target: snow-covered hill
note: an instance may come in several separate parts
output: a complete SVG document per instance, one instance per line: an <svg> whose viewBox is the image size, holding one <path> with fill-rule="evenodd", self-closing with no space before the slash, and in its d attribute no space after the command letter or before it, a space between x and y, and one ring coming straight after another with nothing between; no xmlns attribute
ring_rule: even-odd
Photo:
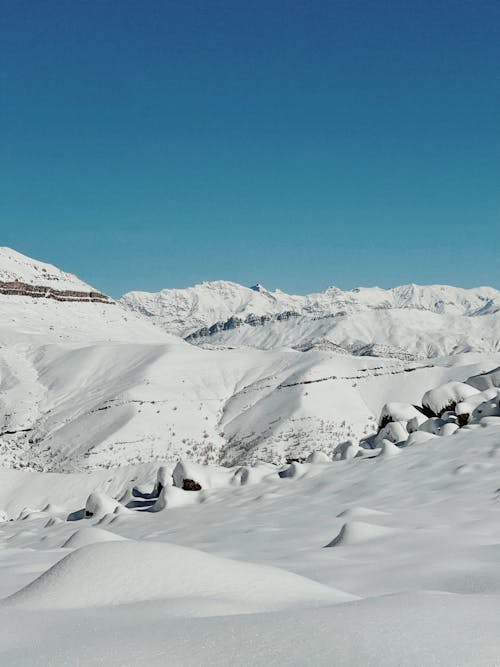
<svg viewBox="0 0 500 667"><path fill-rule="evenodd" d="M91 292L96 290L72 274L67 273L50 264L30 258L8 247L0 247L0 283L17 281L36 286L52 287L58 290L75 290Z"/></svg>
<svg viewBox="0 0 500 667"><path fill-rule="evenodd" d="M163 290L158 293L132 292L122 296L121 303L129 309L146 317L163 329L184 336L193 344L232 347L244 345L266 349L288 345L300 350L339 347L347 353L406 358L413 356L426 358L472 351L500 351L500 291L487 287L464 289L441 285L422 286L410 284L387 290L376 288L360 288L345 292L332 286L322 293L302 296L289 295L278 290L271 292L259 285L249 289L235 283L216 281L181 290Z"/></svg>
<svg viewBox="0 0 500 667"><path fill-rule="evenodd" d="M0 295L17 296L36 298L50 299L61 302L76 301L107 303L112 303L111 299L83 282L75 276L64 272L51 265L31 259L7 247L0 247Z"/></svg>

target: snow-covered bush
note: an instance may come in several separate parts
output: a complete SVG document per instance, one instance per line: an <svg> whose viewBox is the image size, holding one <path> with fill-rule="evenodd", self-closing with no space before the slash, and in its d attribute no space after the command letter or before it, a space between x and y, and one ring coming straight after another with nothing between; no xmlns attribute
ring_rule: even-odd
<svg viewBox="0 0 500 667"><path fill-rule="evenodd" d="M479 390L469 384L456 381L452 381L430 390L425 393L422 399L422 405L428 412L430 416L435 416L440 417L446 411L454 409L457 403L461 402L478 393Z"/></svg>
<svg viewBox="0 0 500 667"><path fill-rule="evenodd" d="M325 452L319 451L312 451L306 459L306 463L329 463L332 461Z"/></svg>
<svg viewBox="0 0 500 667"><path fill-rule="evenodd" d="M351 440L346 441L341 443L334 448L332 456L333 460L346 460L354 458L359 452L361 448L360 448L359 444L355 443Z"/></svg>
<svg viewBox="0 0 500 667"><path fill-rule="evenodd" d="M430 390L424 394L422 401L424 408L431 411L436 416L440 417L447 412L454 412L457 404L469 399L478 393L477 389L465 383L453 381Z"/></svg>
<svg viewBox="0 0 500 667"><path fill-rule="evenodd" d="M406 426L408 433L411 433L417 431L422 423L424 423L428 418L427 416L420 412L407 422Z"/></svg>
<svg viewBox="0 0 500 667"><path fill-rule="evenodd" d="M376 446L381 446L384 439L386 439L394 443L398 443L406 441L408 437L408 432L406 426L406 422L396 421L398 422L389 422L380 430L375 439Z"/></svg>
<svg viewBox="0 0 500 667"><path fill-rule="evenodd" d="M463 426L468 423L470 417L476 408L484 402L494 399L498 395L498 390L495 386L482 391L479 393L468 398L468 399L457 404L455 408L455 412L457 416L459 425Z"/></svg>
<svg viewBox="0 0 500 667"><path fill-rule="evenodd" d="M408 422L413 419L423 416L421 412L416 407L409 403L397 402L391 402L384 405L381 411L379 419L379 429L384 428L389 422Z"/></svg>

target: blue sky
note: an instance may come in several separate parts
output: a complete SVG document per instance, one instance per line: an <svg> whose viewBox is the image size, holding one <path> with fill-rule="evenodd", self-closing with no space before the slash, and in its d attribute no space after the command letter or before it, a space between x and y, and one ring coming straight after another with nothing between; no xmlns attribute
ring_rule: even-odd
<svg viewBox="0 0 500 667"><path fill-rule="evenodd" d="M499 288L500 56L500 2L479 0L406 2L399 0L233 1L104 0L100 1L0 0L2 15L0 30L0 244L57 264L114 295L133 289L153 290L220 278L301 293L335 284L343 288L360 285L441 282L469 286L489 283Z"/></svg>

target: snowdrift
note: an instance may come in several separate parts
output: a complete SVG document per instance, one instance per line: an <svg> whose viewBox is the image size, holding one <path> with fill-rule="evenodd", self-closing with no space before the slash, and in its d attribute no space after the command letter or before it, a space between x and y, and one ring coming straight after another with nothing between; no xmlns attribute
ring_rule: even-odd
<svg viewBox="0 0 500 667"><path fill-rule="evenodd" d="M311 580L280 569L218 557L197 550L166 543L120 541L98 543L80 548L68 555L33 582L3 602L4 605L34 609L67 609L105 606L157 600L169 600L171 616L192 615L196 616L274 611L296 607L329 605L353 600L354 596L325 586Z"/></svg>

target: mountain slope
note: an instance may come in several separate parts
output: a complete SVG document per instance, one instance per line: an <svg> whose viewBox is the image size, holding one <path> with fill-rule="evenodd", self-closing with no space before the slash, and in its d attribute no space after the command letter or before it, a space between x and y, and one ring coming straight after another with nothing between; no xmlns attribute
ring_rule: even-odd
<svg viewBox="0 0 500 667"><path fill-rule="evenodd" d="M0 247L0 283L5 282L12 282L19 281L30 285L52 287L59 290L77 290L90 292L97 290L82 281L74 275L64 272L52 265L41 261L32 259L8 247Z"/></svg>

